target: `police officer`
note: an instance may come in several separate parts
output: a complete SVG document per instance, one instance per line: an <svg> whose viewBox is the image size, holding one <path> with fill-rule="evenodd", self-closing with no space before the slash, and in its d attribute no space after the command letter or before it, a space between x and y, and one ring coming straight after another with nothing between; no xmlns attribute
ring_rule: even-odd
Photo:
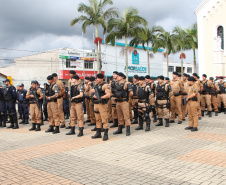
<svg viewBox="0 0 226 185"><path fill-rule="evenodd" d="M198 131L198 100L197 96L198 92L198 89L197 84L195 84L196 79L194 77L190 77L188 78L189 88L187 100L188 104L187 103L188 112L189 122L189 126L185 128L185 130Z"/></svg>
<svg viewBox="0 0 226 185"><path fill-rule="evenodd" d="M90 101L89 92L90 91L85 92L85 103L86 107L87 121L86 119L85 123L91 122L91 118L89 105ZM90 78L89 77L85 77L85 83L84 87L86 90L86 86L87 88L89 81L90 83Z"/></svg>
<svg viewBox="0 0 226 185"><path fill-rule="evenodd" d="M0 127L6 127L6 115L5 113L6 107L5 103L4 90L2 86L0 86Z"/></svg>
<svg viewBox="0 0 226 185"><path fill-rule="evenodd" d="M84 116L82 104L82 100L84 91L84 87L83 86L79 81L79 77L78 75L74 75L71 80L73 85L71 87L69 94L71 94L71 100L70 117L70 121L71 131L65 135L74 135L75 133L76 120L77 122L78 120L79 130L79 134L76 136L80 137L83 136L84 122Z"/></svg>
<svg viewBox="0 0 226 185"><path fill-rule="evenodd" d="M178 124L182 124L182 115L181 104L182 102L181 95L182 81L178 79L178 74L177 72L173 72L173 79L170 81L170 85L172 89L172 96L170 96L171 110L172 110L171 115L170 123L174 123L175 121L174 122L176 110L178 110Z"/></svg>
<svg viewBox="0 0 226 185"><path fill-rule="evenodd" d="M187 112L186 100L188 96L188 91L189 87L188 82L188 76L185 72L183 75L183 79L182 84L183 84L181 93L182 97L182 120L185 121L185 116Z"/></svg>
<svg viewBox="0 0 226 185"><path fill-rule="evenodd" d="M152 113L153 111L153 115L154 119L153 122L157 122L156 113L155 100L155 90L156 86L155 84L151 79L149 75L146 75L145 78L146 83L151 87L152 92L154 92L154 93L151 94L150 102L151 108Z"/></svg>
<svg viewBox="0 0 226 185"><path fill-rule="evenodd" d="M204 114L206 103L207 105L207 107L208 113L206 114L210 116L208 117L212 117L212 113L210 112L212 112L211 101L211 97L210 92L212 87L213 89L213 85L212 82L211 82L206 79L207 77L206 73L205 75L204 73L202 77L203 77L202 85L203 83L203 89L201 93L201 106L202 116L204 116Z"/></svg>
<svg viewBox="0 0 226 185"><path fill-rule="evenodd" d="M64 114L66 118L64 119L69 119L69 100L68 91L68 87L66 87L66 83L64 82L63 81L63 86L65 90L65 97L63 99L63 108Z"/></svg>
<svg viewBox="0 0 226 185"><path fill-rule="evenodd" d="M29 118L29 112L28 101L26 99L27 90L24 89L24 85L22 82L19 86L20 90L18 93L18 105L19 105L22 116L22 121L18 124L29 124L28 120Z"/></svg>
<svg viewBox="0 0 226 185"><path fill-rule="evenodd" d="M164 80L164 76L161 75L160 77L159 75L157 79L158 81L156 88L156 104L158 108L158 113L159 123L155 125L158 126L163 126L163 115L165 118L166 122L165 127L169 127L169 110L170 106L169 99L169 93L171 92L171 88L170 85L165 83Z"/></svg>
<svg viewBox="0 0 226 185"><path fill-rule="evenodd" d="M6 86L6 88L4 90L4 94L6 105L7 112L10 118L11 124L6 128L18 129L19 127L18 123L16 110L15 105L17 98L16 88L10 84L10 82L7 78L4 82Z"/></svg>
<svg viewBox="0 0 226 185"><path fill-rule="evenodd" d="M143 129L143 125L144 119L145 117L146 123L146 127L145 131L150 131L150 126L151 122L149 114L151 111L150 99L154 96L152 96L153 92L151 89L150 85L145 83L145 79L142 75L140 78L139 76L139 85L137 89L138 101L137 106L138 104L139 118L139 126L134 130L141 130Z"/></svg>
<svg viewBox="0 0 226 185"><path fill-rule="evenodd" d="M47 101L46 100L44 101L43 99L43 112L45 119L42 121L48 121L48 117L47 106ZM44 98L44 93L46 93L46 89L48 89L48 84L46 83L42 84L44 85L44 87L42 91L43 95Z"/></svg>
<svg viewBox="0 0 226 185"><path fill-rule="evenodd" d="M104 76L101 72L100 74L97 74L97 82L91 92L92 95L93 93L94 105L94 110L96 121L96 129L97 127L96 134L90 138L93 138L91 139L101 138L101 131L102 125L103 123L104 134L103 141L109 140L108 139L108 131L109 127L108 118L108 100L110 97L111 90L110 85L103 81L104 77ZM98 98L99 96L99 100Z"/></svg>
<svg viewBox="0 0 226 185"><path fill-rule="evenodd" d="M130 127L131 123L129 113L129 103L128 100L130 99L128 98L133 96L133 90L131 84L127 82L124 78L124 74L122 73L118 73L118 78L117 76L118 83L116 83L115 88L114 94L116 98L117 105L116 106L117 114L119 123L118 130L112 134L120 134L122 133L122 129L125 122L126 128L126 136L129 136L130 134Z"/></svg>
<svg viewBox="0 0 226 185"><path fill-rule="evenodd" d="M113 123L112 111L112 107L111 98L110 96L108 103L108 118L109 122L108 120L109 123ZM109 80L108 86L109 84L111 87L111 83L113 78L112 76ZM112 96L112 93L111 94Z"/></svg>
<svg viewBox="0 0 226 185"><path fill-rule="evenodd" d="M59 127L60 123L58 112L58 108L57 99L59 95L59 88L55 82L54 83L54 79L52 75L49 75L47 78L49 85L49 86L46 93L47 107L48 116L49 120L49 125L50 123L49 129L44 132L52 132L53 134L60 133ZM55 130L54 131L54 126L56 126Z"/></svg>
<svg viewBox="0 0 226 185"><path fill-rule="evenodd" d="M217 96L218 104L218 108L220 114L221 112L221 102L223 102L224 106L224 114L226 114L226 84L223 80L223 78L224 77L220 76L219 81L219 83L217 84L219 88L218 97Z"/></svg>
<svg viewBox="0 0 226 185"><path fill-rule="evenodd" d="M65 128L65 119L63 109L63 99L65 96L65 91L62 81L58 79L57 75L58 74L54 73L52 75L54 79L54 81L57 85L59 87L59 91L57 99L58 109L58 113L61 124L61 127L59 128Z"/></svg>
<svg viewBox="0 0 226 185"><path fill-rule="evenodd" d="M165 79L165 83L168 84L170 84L170 80L167 76Z"/></svg>
<svg viewBox="0 0 226 185"><path fill-rule="evenodd" d="M202 116L201 111L201 92L203 89L203 85L199 78L200 77L196 74L198 73L193 73L193 77L196 79L196 83L195 81L196 85L197 89L198 87L198 92L197 96L198 100L198 115L200 121Z"/></svg>
<svg viewBox="0 0 226 185"><path fill-rule="evenodd" d="M20 103L18 100L17 105L19 116L18 120L19 119L23 119L20 105ZM20 86L18 85L16 86L17 100L19 99L20 90Z"/></svg>
<svg viewBox="0 0 226 185"><path fill-rule="evenodd" d="M41 117L41 99L43 98L43 94L41 90L38 86L38 82L36 81L32 81L31 83L31 87L28 91L26 95L26 99L30 100L29 101L30 107L30 113L32 124L31 130L30 128L29 131L34 131L32 130L39 131L42 129L40 127L42 122Z"/></svg>
<svg viewBox="0 0 226 185"><path fill-rule="evenodd" d="M137 124L138 122L138 109L137 104L138 100L137 89L139 85L139 79L138 75L134 75L133 80L132 88L133 90L132 104L134 115L134 120L130 123L133 124Z"/></svg>
<svg viewBox="0 0 226 185"><path fill-rule="evenodd" d="M218 85L214 82L214 78L212 77L209 78L210 82L214 85L213 86L210 91L211 97L211 101L213 105L215 114L215 116L218 116L218 108L217 97L218 93L220 90Z"/></svg>

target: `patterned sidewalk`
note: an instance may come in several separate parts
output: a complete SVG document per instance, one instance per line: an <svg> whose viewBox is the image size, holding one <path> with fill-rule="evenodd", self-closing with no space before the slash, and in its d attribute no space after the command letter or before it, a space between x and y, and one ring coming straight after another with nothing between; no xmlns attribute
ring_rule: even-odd
<svg viewBox="0 0 226 185"><path fill-rule="evenodd" d="M20 125L20 129L16 130L0 128L0 184L87 184L128 184L133 185L142 184L151 184L155 185L162 184L176 184L180 185L193 184L226 184L226 115L221 113L218 117L213 116L212 118L204 117L199 123L199 131L194 133L183 129L189 124L186 120L181 126L175 123L171 124L169 128L161 127L155 127L152 122L151 132L139 131L135 131L136 125L131 128L132 133L130 137L125 137L125 132L121 135L116 136L112 134L117 128L110 129L109 134L109 141L105 142L100 139L92 140L91 136L95 133L90 131L93 127L85 126L84 137L70 136L64 135L70 130L62 129L60 134L45 133L44 131L48 128L47 121L40 132L33 132L27 131L32 125ZM78 128L76 128L76 134L78 134Z"/></svg>

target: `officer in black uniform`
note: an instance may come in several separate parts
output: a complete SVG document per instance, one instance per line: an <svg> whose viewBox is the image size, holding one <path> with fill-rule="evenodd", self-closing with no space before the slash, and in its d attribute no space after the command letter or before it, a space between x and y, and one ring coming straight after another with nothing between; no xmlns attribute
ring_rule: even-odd
<svg viewBox="0 0 226 185"><path fill-rule="evenodd" d="M28 120L29 118L29 113L28 100L26 98L27 90L24 89L24 84L22 83L18 86L20 87L20 91L18 93L18 102L22 116L22 121L18 124L29 124Z"/></svg>
<svg viewBox="0 0 226 185"><path fill-rule="evenodd" d="M134 113L134 120L130 123L133 124L137 124L138 122L138 109L137 104L138 100L137 89L139 85L139 77L138 75L134 75L133 80L132 87L133 91L132 104L133 109Z"/></svg>
<svg viewBox="0 0 226 185"><path fill-rule="evenodd" d="M7 112L10 118L11 124L6 128L18 129L19 127L18 123L16 110L15 105L17 98L16 88L10 84L10 82L7 78L4 82L6 86L5 90L4 88L4 93L6 105Z"/></svg>
<svg viewBox="0 0 226 185"><path fill-rule="evenodd" d="M64 82L63 81L63 85L65 89L65 98L63 100L63 107L64 115L67 117L64 119L69 119L69 100L68 91L68 87L66 87L66 83Z"/></svg>
<svg viewBox="0 0 226 185"><path fill-rule="evenodd" d="M6 107L5 103L4 90L2 86L0 86L0 127L6 127L6 115L5 113Z"/></svg>
<svg viewBox="0 0 226 185"><path fill-rule="evenodd" d="M48 116L47 107L47 103L48 103L46 99L45 102L43 97L43 112L45 119L44 117L43 121L48 121ZM49 85L46 83L42 84L45 86L43 87L45 88L41 89L43 94L45 94L47 89L48 89Z"/></svg>
<svg viewBox="0 0 226 185"><path fill-rule="evenodd" d="M23 119L22 114L20 107L20 102L19 101L17 103L17 107L19 115L19 118L17 119ZM16 87L17 99L18 100L19 100L20 88L18 84ZM10 121L9 120L9 122L10 122Z"/></svg>

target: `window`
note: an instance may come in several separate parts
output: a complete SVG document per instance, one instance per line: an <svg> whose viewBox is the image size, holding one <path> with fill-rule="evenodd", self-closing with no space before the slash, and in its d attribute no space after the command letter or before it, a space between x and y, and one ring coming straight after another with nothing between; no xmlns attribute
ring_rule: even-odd
<svg viewBox="0 0 226 185"><path fill-rule="evenodd" d="M76 66L71 66L71 61L77 61L73 59L66 59L66 68L76 68Z"/></svg>
<svg viewBox="0 0 226 185"><path fill-rule="evenodd" d="M174 66L169 66L168 69L169 72L174 72Z"/></svg>
<svg viewBox="0 0 226 185"><path fill-rule="evenodd" d="M85 60L84 63L84 69L93 69L93 61L89 61Z"/></svg>
<svg viewBox="0 0 226 185"><path fill-rule="evenodd" d="M187 67L187 73L192 73L192 67Z"/></svg>
<svg viewBox="0 0 226 185"><path fill-rule="evenodd" d="M221 39L221 49L225 50L224 49L224 30L222 26L219 26L217 29L217 37L220 37Z"/></svg>
<svg viewBox="0 0 226 185"><path fill-rule="evenodd" d="M176 67L176 72L181 73L181 67ZM183 67L183 73L185 71L185 67Z"/></svg>

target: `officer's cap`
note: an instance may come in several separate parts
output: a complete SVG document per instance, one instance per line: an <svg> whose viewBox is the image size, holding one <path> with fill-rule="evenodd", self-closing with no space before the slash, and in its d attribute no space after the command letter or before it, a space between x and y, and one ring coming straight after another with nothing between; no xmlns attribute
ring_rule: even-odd
<svg viewBox="0 0 226 185"><path fill-rule="evenodd" d="M178 75L178 73L177 72L173 72L174 75Z"/></svg>
<svg viewBox="0 0 226 185"><path fill-rule="evenodd" d="M37 84L38 82L36 80L34 80L30 82L32 83L30 84L34 83L32 84Z"/></svg>
<svg viewBox="0 0 226 185"><path fill-rule="evenodd" d="M207 76L208 75L204 74L202 76L207 78Z"/></svg>
<svg viewBox="0 0 226 185"><path fill-rule="evenodd" d="M181 77L181 74L178 74L178 77Z"/></svg>
<svg viewBox="0 0 226 185"><path fill-rule="evenodd" d="M57 74L55 73L52 74L53 77L57 77Z"/></svg>
<svg viewBox="0 0 226 185"><path fill-rule="evenodd" d="M138 75L134 75L133 78L138 79L139 79L139 76Z"/></svg>
<svg viewBox="0 0 226 185"><path fill-rule="evenodd" d="M89 77L85 77L86 81L87 80L91 79Z"/></svg>
<svg viewBox="0 0 226 185"><path fill-rule="evenodd" d="M183 76L188 77L188 74L184 73Z"/></svg>
<svg viewBox="0 0 226 185"><path fill-rule="evenodd" d="M91 76L90 79L91 82L95 81L95 77Z"/></svg>
<svg viewBox="0 0 226 185"><path fill-rule="evenodd" d="M150 75L146 75L145 78L147 79L151 79Z"/></svg>
<svg viewBox="0 0 226 185"><path fill-rule="evenodd" d="M97 78L103 79L104 77L105 76L101 73L99 73L98 75L97 73Z"/></svg>
<svg viewBox="0 0 226 185"><path fill-rule="evenodd" d="M221 79L224 79L223 76L218 77Z"/></svg>
<svg viewBox="0 0 226 185"><path fill-rule="evenodd" d="M119 71L118 76L123 77L124 77L124 74L120 72Z"/></svg>
<svg viewBox="0 0 226 185"><path fill-rule="evenodd" d="M79 76L77 75L75 75L71 78L78 80L79 80Z"/></svg>
<svg viewBox="0 0 226 185"><path fill-rule="evenodd" d="M68 73L72 74L76 74L77 73L73 70L69 70L71 71Z"/></svg>
<svg viewBox="0 0 226 185"><path fill-rule="evenodd" d="M170 80L167 76L165 79L166 80Z"/></svg>
<svg viewBox="0 0 226 185"><path fill-rule="evenodd" d="M191 77L189 76L191 75L187 74L187 78Z"/></svg>
<svg viewBox="0 0 226 185"><path fill-rule="evenodd" d="M118 71L114 71L113 73L118 74Z"/></svg>
<svg viewBox="0 0 226 185"><path fill-rule="evenodd" d="M164 80L164 76L161 75L156 78L163 80Z"/></svg>
<svg viewBox="0 0 226 185"><path fill-rule="evenodd" d="M193 76L198 77L198 74L197 73L193 73Z"/></svg>
<svg viewBox="0 0 226 185"><path fill-rule="evenodd" d="M25 85L22 83L18 86L23 87Z"/></svg>
<svg viewBox="0 0 226 185"><path fill-rule="evenodd" d="M189 77L188 80L189 81L193 81L193 82L197 80L193 77Z"/></svg>
<svg viewBox="0 0 226 185"><path fill-rule="evenodd" d="M11 82L9 81L11 80L7 79L3 82Z"/></svg>
<svg viewBox="0 0 226 185"><path fill-rule="evenodd" d="M211 80L214 80L214 78L212 77L208 78Z"/></svg>
<svg viewBox="0 0 226 185"><path fill-rule="evenodd" d="M145 77L141 76L140 75L139 80L145 80Z"/></svg>
<svg viewBox="0 0 226 185"><path fill-rule="evenodd" d="M51 75L50 74L47 78L47 80L53 80L53 76Z"/></svg>

